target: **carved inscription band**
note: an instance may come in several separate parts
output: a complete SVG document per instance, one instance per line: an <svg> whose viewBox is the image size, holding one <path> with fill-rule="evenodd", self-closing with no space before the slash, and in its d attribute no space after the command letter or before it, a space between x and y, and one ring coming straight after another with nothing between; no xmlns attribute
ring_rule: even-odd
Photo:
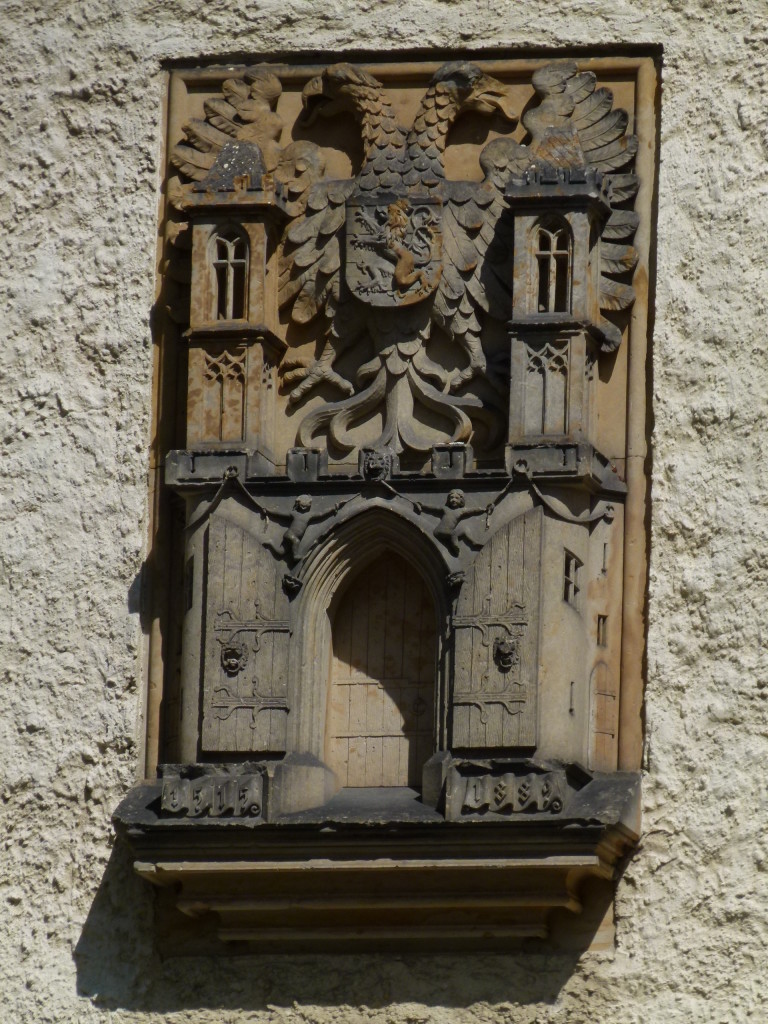
<svg viewBox="0 0 768 1024"><path fill-rule="evenodd" d="M500 814L543 812L559 813L563 808L563 794L565 787L565 778L559 773L550 773L519 776L514 773L477 776L461 780L460 784L463 788L461 814L483 814L488 812Z"/></svg>
<svg viewBox="0 0 768 1024"><path fill-rule="evenodd" d="M161 801L161 816L216 817L226 816L260 818L263 813L263 777L259 773L239 776L205 776L198 779L183 779L179 777L166 777L163 781Z"/></svg>

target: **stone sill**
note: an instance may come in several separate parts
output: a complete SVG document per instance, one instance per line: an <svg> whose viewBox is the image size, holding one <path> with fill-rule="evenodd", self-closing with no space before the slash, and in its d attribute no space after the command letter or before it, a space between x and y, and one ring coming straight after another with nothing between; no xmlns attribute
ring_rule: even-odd
<svg viewBox="0 0 768 1024"><path fill-rule="evenodd" d="M584 893L595 879L610 887L620 862L638 841L637 803L639 776L628 772L604 777L580 807L569 805L567 816L537 814L450 821L421 803L414 790L343 790L321 808L287 814L272 822L229 818L159 818L148 806L159 803L159 784L137 786L116 811L114 825L133 851L135 871L160 890L160 903L175 914L177 940L182 946L197 930L227 948L268 948L272 951L422 948L425 941L437 940L440 950L516 947L524 940L550 940L552 914L580 915L585 906Z"/></svg>

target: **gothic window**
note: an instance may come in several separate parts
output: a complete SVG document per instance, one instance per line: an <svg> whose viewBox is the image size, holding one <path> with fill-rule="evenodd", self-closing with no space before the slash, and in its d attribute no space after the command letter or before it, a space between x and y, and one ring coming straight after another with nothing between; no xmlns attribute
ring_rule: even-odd
<svg viewBox="0 0 768 1024"><path fill-rule="evenodd" d="M537 228L535 254L537 269L537 286L538 309L539 313L566 313L570 311L572 240L571 233L567 225L559 221L548 221Z"/></svg>
<svg viewBox="0 0 768 1024"><path fill-rule="evenodd" d="M247 314L246 288L248 265L248 249L247 242L236 229L232 228L216 235L212 240L212 265L215 278L216 320L229 320L244 319Z"/></svg>
<svg viewBox="0 0 768 1024"><path fill-rule="evenodd" d="M581 561L573 554L565 549L564 556L563 593L563 600L574 607L578 609L579 601L579 595L581 591L580 572L583 566Z"/></svg>

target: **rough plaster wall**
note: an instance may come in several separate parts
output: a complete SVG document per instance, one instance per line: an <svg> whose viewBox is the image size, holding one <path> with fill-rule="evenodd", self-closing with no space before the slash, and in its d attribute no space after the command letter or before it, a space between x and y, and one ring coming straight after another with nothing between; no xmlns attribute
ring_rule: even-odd
<svg viewBox="0 0 768 1024"><path fill-rule="evenodd" d="M347 0L236 3L232 0L4 0L3 90L0 99L3 348L0 471L2 591L0 868L2 1020L17 1022L374 1022L459 1024L766 1021L763 973L768 937L768 798L768 678L762 633L768 575L768 468L761 435L768 396L768 35L765 0L600 0L551 3ZM150 889L132 877L124 852L113 849L108 815L135 778L142 732L141 637L135 582L144 554L151 352L148 315L153 299L153 249L162 130L163 59L232 52L358 47L606 44L663 41L665 52L654 361L655 446L647 708L651 738L643 846L619 885L617 952L579 959L530 957L259 959L225 963L152 960Z"/></svg>

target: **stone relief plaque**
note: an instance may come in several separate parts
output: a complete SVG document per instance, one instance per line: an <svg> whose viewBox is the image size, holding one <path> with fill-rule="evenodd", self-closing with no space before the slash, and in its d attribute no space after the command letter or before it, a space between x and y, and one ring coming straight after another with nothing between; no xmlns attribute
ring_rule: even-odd
<svg viewBox="0 0 768 1024"><path fill-rule="evenodd" d="M466 59L408 71L338 62L315 68L257 66L202 77L173 115L167 228L169 264L181 282L170 310L187 342L187 447L169 454L166 481L190 502L187 558L205 566L205 585L191 607L188 647L203 633L203 662L184 652L181 746L187 757L224 753L310 755L323 764L334 607L341 598L343 574L331 555L337 533L363 522L367 511L385 507L404 531L415 528L441 568L440 597L449 631L444 655L437 647L433 752L493 750L563 752L616 765L604 709L621 643L612 615L611 651L599 650L590 619L610 613L587 596L599 549L616 548L615 505L624 503L621 434L605 436L626 393L626 359L619 357L634 298L637 139L632 113L617 103L613 89L573 61L543 62L523 77L512 64L491 70ZM567 637L579 670L569 671L557 643ZM363 548L349 561L350 578L364 569L369 554ZM337 575L338 582L316 607L321 580ZM634 104L634 93L614 74L621 95ZM544 695L558 710L540 715ZM600 572L592 593L607 588Z"/></svg>
<svg viewBox="0 0 768 1024"><path fill-rule="evenodd" d="M644 371L653 139L653 67L647 58L585 60L459 59L386 63L263 64L173 72L163 254L163 368L179 387L164 391L165 487L185 504L185 521L172 544L186 577L173 636L180 653L164 679L164 709L175 724L157 758L165 765L157 819L176 829L233 818L239 827L264 829L293 815L323 816L373 798L368 791L409 791L425 819L453 826L480 819L511 829L614 814L624 769L639 767L644 552Z"/></svg>

